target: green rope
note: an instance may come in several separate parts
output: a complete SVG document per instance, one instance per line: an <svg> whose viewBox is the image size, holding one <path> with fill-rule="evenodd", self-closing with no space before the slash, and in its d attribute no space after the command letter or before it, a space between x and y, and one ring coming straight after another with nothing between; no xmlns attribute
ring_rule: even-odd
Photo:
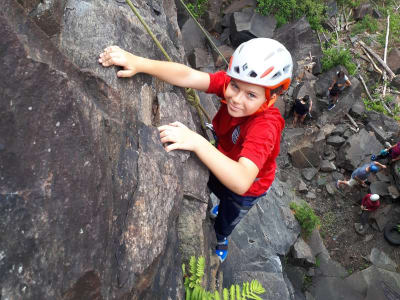
<svg viewBox="0 0 400 300"><path fill-rule="evenodd" d="M183 0L180 0L181 3L192 18L203 33L209 42L212 46L215 51L221 56L227 67L229 65L226 59L222 53L220 51L212 40L207 32L196 19L192 12L191 11L186 5Z"/></svg>
<svg viewBox="0 0 400 300"><path fill-rule="evenodd" d="M205 110L200 103L199 97L195 90L191 88L186 88L185 90L186 94L186 98L189 103L193 106L195 107L199 116L203 130L206 130L205 123L203 117L203 115L205 115L209 123L211 123L211 119ZM150 29L130 0L125 0L126 2L142 24L146 30L158 47L162 52L168 61L172 62L172 60L167 53L156 37Z"/></svg>

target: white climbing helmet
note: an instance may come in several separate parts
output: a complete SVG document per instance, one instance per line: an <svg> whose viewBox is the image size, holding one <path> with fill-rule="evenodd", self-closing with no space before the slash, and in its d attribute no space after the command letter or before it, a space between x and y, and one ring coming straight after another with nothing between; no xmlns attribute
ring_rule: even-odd
<svg viewBox="0 0 400 300"><path fill-rule="evenodd" d="M371 201L375 201L379 200L380 196L377 194L372 194L370 198Z"/></svg>
<svg viewBox="0 0 400 300"><path fill-rule="evenodd" d="M282 86L282 91L286 90L289 87L291 79L293 67L292 57L288 50L279 42L275 40L267 38L255 38L241 44L235 51L231 57L227 73L230 77L249 83L267 87L271 89L275 89Z"/></svg>

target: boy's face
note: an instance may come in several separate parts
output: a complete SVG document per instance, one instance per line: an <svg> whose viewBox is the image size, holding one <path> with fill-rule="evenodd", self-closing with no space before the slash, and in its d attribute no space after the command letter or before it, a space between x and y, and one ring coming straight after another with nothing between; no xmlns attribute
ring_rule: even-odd
<svg viewBox="0 0 400 300"><path fill-rule="evenodd" d="M255 113L266 100L265 95L265 88L263 87L248 83L232 78L225 92L225 99L227 102L227 107L229 114L233 117L242 117L249 116Z"/></svg>

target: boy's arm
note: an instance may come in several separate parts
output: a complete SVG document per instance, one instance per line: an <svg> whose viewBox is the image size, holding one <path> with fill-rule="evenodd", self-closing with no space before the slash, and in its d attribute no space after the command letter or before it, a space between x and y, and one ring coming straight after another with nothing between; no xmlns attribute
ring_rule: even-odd
<svg viewBox="0 0 400 300"><path fill-rule="evenodd" d="M254 181L259 171L258 167L249 159L242 157L236 162L223 154L212 145L203 137L195 132L192 131L178 121L167 125L160 126L158 129L160 133L161 142L165 144L165 148L167 152L177 149L187 150L195 152L199 158L220 181L224 185L233 192L240 195L245 193L250 187Z"/></svg>
<svg viewBox="0 0 400 300"><path fill-rule="evenodd" d="M117 72L117 77L131 77L138 73L145 73L156 77L170 84L186 88L193 88L201 91L205 91L208 89L210 82L209 74L204 72L198 71L182 64L173 62L153 60L134 55L116 46L109 46L99 55L99 62L105 67L114 66L112 65L124 67L124 69Z"/></svg>

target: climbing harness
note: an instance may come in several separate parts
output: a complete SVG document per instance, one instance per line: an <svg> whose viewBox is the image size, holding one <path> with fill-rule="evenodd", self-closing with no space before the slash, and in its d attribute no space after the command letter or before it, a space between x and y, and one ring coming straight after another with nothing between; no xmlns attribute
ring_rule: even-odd
<svg viewBox="0 0 400 300"><path fill-rule="evenodd" d="M206 130L205 121L203 115L207 118L208 123L211 123L211 119L203 107L200 103L199 97L195 90L191 88L185 88L186 96L187 101L195 108L199 116L201 123L201 125L204 131ZM151 30L139 13L130 0L125 0L126 2L142 24L147 32L151 37L157 46L161 51L169 62L172 62L172 60L163 47Z"/></svg>

